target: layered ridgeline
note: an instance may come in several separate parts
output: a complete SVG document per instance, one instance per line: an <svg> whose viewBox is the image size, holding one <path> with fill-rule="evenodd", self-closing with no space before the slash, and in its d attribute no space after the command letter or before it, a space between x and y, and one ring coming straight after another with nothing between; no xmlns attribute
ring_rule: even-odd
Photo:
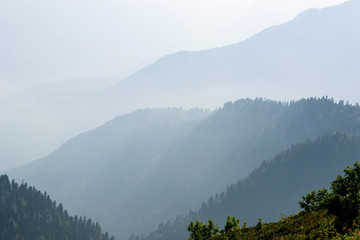
<svg viewBox="0 0 360 240"><path fill-rule="evenodd" d="M8 172L9 175L19 180L25 179L30 184L38 186L41 190L46 191L58 201L62 202L67 206L70 213L93 216L96 220L104 219L104 226L112 228L116 233L123 232L127 233L128 225L133 224L132 214L124 203L128 198L135 185L143 181L144 177L154 168L172 143L178 139L186 135L201 121L209 115L209 111L195 109L191 110L185 110L171 108L167 109L151 109L139 110L131 114L119 116L98 128L80 135L63 144L60 148L48 156Z"/></svg>
<svg viewBox="0 0 360 240"><path fill-rule="evenodd" d="M176 106L189 107L212 107L219 106L227 101L240 98L261 96L274 99L286 100L312 96L331 96L337 99L347 99L354 102L358 101L360 70L357 63L360 62L360 50L358 46L360 39L360 29L357 24L360 20L360 5L358 0L352 0L341 5L319 10L310 10L303 13L290 22L267 29L242 42L230 46L195 52L182 52L163 57L155 63L133 74L107 90L98 89L90 94L81 94L77 91L64 94L58 94L39 98L39 92L43 87L31 90L31 97L35 97L37 101L29 100L29 94L20 94L6 101L0 99L0 109L3 114L0 120L0 143L4 148L0 149L0 157L9 157L8 167L16 165L20 162L33 160L35 156L46 154L63 140L99 125L117 115L134 111L139 108ZM31 160L25 157L31 155ZM22 151L17 151L21 147Z"/></svg>
<svg viewBox="0 0 360 240"><path fill-rule="evenodd" d="M294 20L278 26L271 27L239 43L224 47L195 52L181 52L166 56L155 63L131 75L105 93L112 101L121 104L122 99L130 99L135 91L138 98L152 99L153 103L158 105L162 103L179 104L187 104L191 106L195 103L201 106L216 106L226 101L234 100L240 97L265 97L284 100L315 96L331 96L337 99L348 99L354 101L358 101L356 89L360 88L359 82L360 70L357 64L360 60L360 50L358 46L360 39L360 30L357 23L360 22L360 1L352 0L337 6L320 9L312 9L298 15Z"/></svg>
<svg viewBox="0 0 360 240"><path fill-rule="evenodd" d="M267 222L278 220L281 215L295 214L299 209L298 203L302 196L315 189L328 187L330 182L336 175L340 174L345 167L351 165L356 161L360 161L360 136L357 136L337 133L325 136L313 141L308 140L304 143L298 144L279 154L270 161L265 161L246 178L228 186L226 191L211 197L206 203L204 202L198 211L177 217L175 221L160 224L157 230L151 233L146 237L137 239L156 240L182 239L188 236L187 227L191 221L200 220L205 222L209 219L213 219L216 224L222 225L227 216L235 216L249 225L255 225L258 219L261 218Z"/></svg>
<svg viewBox="0 0 360 240"><path fill-rule="evenodd" d="M175 217L180 214L199 207L202 201L226 188L226 186L248 175L253 168L260 165L263 160L270 159L280 152L294 144L318 137L328 133L341 132L352 134L360 134L360 107L333 101L327 98L317 99L312 98L288 103L284 103L260 99L244 99L229 103L204 120L208 113L199 110L185 111L171 109L165 110L145 110L119 117L99 128L79 136L66 143L57 151L45 158L9 172L10 176L25 180L49 192L58 200L64 203L72 213L90 215L99 221L117 237L126 238L133 232L137 234L155 229L159 223ZM185 118L189 121L178 121Z"/></svg>
<svg viewBox="0 0 360 240"><path fill-rule="evenodd" d="M114 237L109 237L109 233L103 233L99 224L93 222L90 218L74 216L76 217L69 216L66 210L64 210L62 204L56 204L46 193L42 193L33 187L29 187L26 183L18 184L14 181L10 182L8 176L2 175L0 178L0 239L7 240L40 239L38 240L69 240L73 239L82 240L114 240Z"/></svg>
<svg viewBox="0 0 360 240"><path fill-rule="evenodd" d="M197 127L187 136L172 146L166 153L158 165L134 191L134 197L130 198L131 205L141 207L146 216L151 216L151 220L160 219L169 216L165 221L174 217L181 213L186 213L191 209L196 209L204 199L221 191L231 184L246 176L264 160L271 159L277 154L293 145L310 139L314 139L327 133L342 132L360 134L360 106L347 105L342 102L336 103L329 99L323 98L321 99L310 99L287 103L276 102L268 100L257 99L253 100L245 99L225 104L223 108L219 110ZM137 229L148 229L151 223L143 217L143 225ZM152 190L148 193L144 194L145 189ZM146 195L146 202L142 201Z"/></svg>

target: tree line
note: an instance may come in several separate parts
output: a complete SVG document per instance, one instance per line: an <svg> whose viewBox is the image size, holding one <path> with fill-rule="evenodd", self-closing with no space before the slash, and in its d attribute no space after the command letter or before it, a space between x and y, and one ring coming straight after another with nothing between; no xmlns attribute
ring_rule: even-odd
<svg viewBox="0 0 360 240"><path fill-rule="evenodd" d="M63 208L62 204L58 204L50 198L46 192L42 193L35 188L27 185L27 183L18 184L14 180L10 181L7 175L2 175L0 178L0 239L13 240L24 240L28 239L37 240L114 240L114 237L110 237L107 232L103 233L99 224L93 222L90 218L74 216L70 216Z"/></svg>

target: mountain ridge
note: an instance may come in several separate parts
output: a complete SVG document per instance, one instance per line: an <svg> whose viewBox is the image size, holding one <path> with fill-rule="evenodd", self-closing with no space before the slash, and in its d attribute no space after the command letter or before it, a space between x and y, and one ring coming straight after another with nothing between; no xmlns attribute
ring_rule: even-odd
<svg viewBox="0 0 360 240"><path fill-rule="evenodd" d="M219 192L203 202L200 208L196 211L191 211L187 214L178 216L175 220L160 224L157 230L153 231L146 237L138 239L155 240L183 239L187 234L186 229L189 223L196 220L205 221L209 219L214 220L215 224L220 224L228 216L234 216L254 227L259 217L266 222L279 221L282 215L288 216L296 213L300 209L297 203L303 195L315 189L329 187L329 182L337 175L341 173L344 168L360 160L360 135L351 135L340 133L335 133L320 137L313 141L307 140L306 142L295 144L288 149L278 154L273 158L268 161L264 161L261 165L256 168L245 178L241 179L227 187L226 191Z"/></svg>
<svg viewBox="0 0 360 240"><path fill-rule="evenodd" d="M57 199L67 205L69 210L79 214L89 214L113 232L118 237L125 237L138 231L146 232L155 228L158 222L164 221L198 206L203 200L225 188L229 184L245 176L264 160L269 159L284 149L309 138L313 139L330 132L346 132L350 134L358 134L360 127L360 107L324 97L307 99L285 103L261 99L242 99L235 102L227 102L222 108L211 114L199 110L187 111L176 109L144 110L123 116L99 128L82 135L68 143L66 147L39 162L8 172L12 176L26 181L48 191ZM178 124L168 124L164 119L174 122L178 117L189 120ZM112 197L102 200L104 195Z"/></svg>

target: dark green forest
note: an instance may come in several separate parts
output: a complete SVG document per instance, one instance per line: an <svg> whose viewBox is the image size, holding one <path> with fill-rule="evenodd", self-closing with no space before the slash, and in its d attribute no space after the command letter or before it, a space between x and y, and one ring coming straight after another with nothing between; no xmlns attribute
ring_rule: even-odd
<svg viewBox="0 0 360 240"><path fill-rule="evenodd" d="M210 197L208 201L203 203L201 207L196 211L191 211L187 214L178 216L175 220L160 224L157 230L142 238L136 237L139 239L154 240L177 239L185 238L188 234L186 229L190 221L194 221L198 220L206 222L209 218L213 219L216 224L223 224L224 219L228 216L235 216L245 222L250 226L255 225L259 218L263 218L266 222L279 220L281 216L293 214L300 210L298 202L304 194L318 188L323 188L328 186L333 177L341 173L342 169L360 159L360 137L357 135L351 135L340 133L336 133L321 137L314 141L309 140L303 143L294 145L287 150L279 154L270 161L265 161L246 178L228 186L226 191ZM136 239L135 235L132 239Z"/></svg>
<svg viewBox="0 0 360 240"><path fill-rule="evenodd" d="M360 200L359 196L360 192L360 163L356 161L352 167L348 166L344 171L344 175L338 175L335 180L330 183L330 191L325 188L313 191L305 195L299 203L300 207L304 210L288 217L284 217L278 222L264 224L263 220L260 217L255 227L247 227L246 221L240 227L240 219L228 216L224 228L220 230L219 226L214 224L213 220L209 219L207 224L197 221L195 222L191 221L187 228L189 235L188 240L242 240L255 239L268 240L273 239L292 240L300 240L305 239L310 240L317 239L348 240L354 239L360 240Z"/></svg>
<svg viewBox="0 0 360 240"><path fill-rule="evenodd" d="M7 174L0 176L0 240L114 240L114 237L110 237L107 232L103 233L99 224L93 222L90 218L74 216L76 217L69 216L66 210L64 210L62 204L58 204L49 197L46 193L42 193L33 187L27 185L27 183L18 184L13 180L10 182Z"/></svg>

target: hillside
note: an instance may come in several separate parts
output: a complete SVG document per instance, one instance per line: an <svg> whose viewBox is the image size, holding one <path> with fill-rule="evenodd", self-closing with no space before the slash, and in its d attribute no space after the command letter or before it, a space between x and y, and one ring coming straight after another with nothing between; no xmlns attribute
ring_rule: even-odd
<svg viewBox="0 0 360 240"><path fill-rule="evenodd" d="M187 215L180 216L172 223L161 224L157 230L153 232L145 239L150 240L157 240L182 239L187 235L186 228L190 221L198 220L206 222L209 218L214 220L216 224L223 224L224 219L228 216L234 216L246 222L250 225L255 225L258 218L262 218L265 222L278 221L282 214L288 215L293 214L299 211L298 202L303 195L315 189L327 187L333 178L340 173L346 166L351 165L356 161L360 160L360 137L343 134L334 134L322 137L314 141L307 141L301 144L297 144L285 151L279 154L270 161L265 161L246 178L240 180L235 184L229 185L226 191L211 197L206 203L204 202L199 210L195 212L191 212Z"/></svg>
<svg viewBox="0 0 360 240"><path fill-rule="evenodd" d="M244 227L239 231L233 231L216 236L213 240L235 240L258 239L266 240L275 239L279 239L288 240L292 239L296 240L307 239L330 239L329 236L335 237L336 233L334 226L334 221L335 217L329 214L325 211L319 211L308 213L300 212L291 216L283 218L277 222L262 224L257 227Z"/></svg>
<svg viewBox="0 0 360 240"><path fill-rule="evenodd" d="M228 216L225 224L224 229L220 230L219 226L214 224L213 220L209 219L207 225L197 220L194 224L192 220L187 228L190 233L188 240L227 239L235 240L248 239L292 239L296 240L305 239L311 240L320 239L345 240L356 239L360 239L360 201L359 197L360 189L360 164L357 160L352 166L349 166L344 169L344 174L337 176L330 184L330 189L325 188L314 190L302 197L299 206L304 210L288 217L284 217L279 221L274 223L264 224L262 218L259 218L256 226L248 228L246 221L241 228L239 219ZM133 240L134 236L129 239Z"/></svg>
<svg viewBox="0 0 360 240"><path fill-rule="evenodd" d="M58 200L64 203L72 213L91 215L119 238L126 238L133 232L137 234L151 231L161 222L173 218L177 215L198 207L202 201L226 188L226 186L248 175L253 168L260 165L263 160L270 159L293 144L334 132L345 132L351 134L360 134L360 106L338 103L326 98L318 99L313 98L288 103L284 103L260 99L242 99L232 103L228 103L205 119L208 113L196 109L190 112L171 109L165 110L144 110L119 117L99 128L79 136L64 144L60 149L43 159L8 172L10 176L25 180L48 192Z"/></svg>
<svg viewBox="0 0 360 240"><path fill-rule="evenodd" d="M131 215L124 204L135 185L142 181L144 176L154 168L172 143L178 139L186 135L200 122L209 115L209 111L196 109L188 110L170 108L168 109L149 109L139 110L131 114L119 116L98 128L80 135L63 144L60 148L48 156L7 172L12 177L19 180L23 179L32 184L38 186L41 190L49 192L53 197L67 206L70 213L93 216L97 220L102 219L105 227L114 226L114 230L119 232L126 231L126 222L132 222L124 217L119 221L114 221L121 215L113 214L118 211ZM107 218L112 215L112 219Z"/></svg>
<svg viewBox="0 0 360 240"><path fill-rule="evenodd" d="M17 184L14 180L10 182L8 176L2 175L0 178L0 239L13 240L35 239L44 240L63 240L67 239L88 240L114 240L114 237L109 237L108 233L103 233L99 224L93 222L90 218L74 216L76 217L69 216L66 210L64 210L62 204L58 204L49 197L46 193L42 193L33 187L29 186L25 183Z"/></svg>
<svg viewBox="0 0 360 240"><path fill-rule="evenodd" d="M312 9L300 14L293 20L281 25L271 27L239 43L224 47L195 52L181 52L166 56L160 59L155 63L142 69L126 78L104 93L104 96L109 97L109 101L121 104L127 99L131 99L131 94L136 93L137 103L140 107L149 102L141 102L141 98L152 99L152 104L158 106L165 103L176 106L180 103L184 106L191 106L195 104L202 107L217 106L224 102L242 97L254 98L260 96L273 99L288 100L314 96L320 97L328 95L338 99L343 99L357 102L359 99L354 89L359 88L360 71L357 65L360 59L360 50L358 46L360 39L360 30L357 25L360 20L359 12L360 4L358 0L352 0L337 6L321 9Z"/></svg>
<svg viewBox="0 0 360 240"><path fill-rule="evenodd" d="M277 154L297 143L306 141L306 139L315 139L328 133L341 132L352 134L360 134L360 107L342 103L336 103L330 99L324 98L320 99L305 99L288 103L284 103L259 99L252 100L244 99L231 103L226 104L193 130L189 135L180 140L168 150L157 166L146 178L143 182L134 189L134 195L129 201L129 205L144 206L142 199L146 196L147 201L143 211L147 213L146 215L166 221L181 213L186 213L191 209L197 209L203 200L224 190L226 186L245 177L264 160L271 159ZM141 229L148 229L150 222L143 218L144 223ZM151 194L145 195L143 189L151 189Z"/></svg>

